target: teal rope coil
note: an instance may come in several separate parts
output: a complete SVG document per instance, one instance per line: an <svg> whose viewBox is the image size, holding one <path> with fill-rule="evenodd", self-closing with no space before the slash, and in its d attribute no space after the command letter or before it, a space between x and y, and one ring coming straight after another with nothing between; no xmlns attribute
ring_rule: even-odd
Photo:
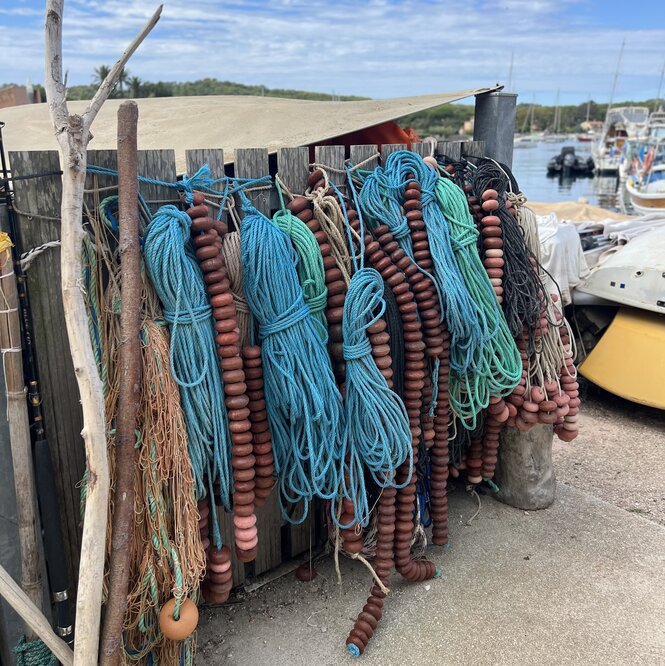
<svg viewBox="0 0 665 666"><path fill-rule="evenodd" d="M245 216L240 228L245 298L259 325L259 337L261 341L266 402L273 439L273 450L279 486L282 512L287 521L299 523L307 517L311 498L333 499L337 494L341 478L344 431L344 415L341 395L336 386L324 339L305 301L297 272L297 255L288 236L275 224L246 202L244 206ZM303 500L303 515L297 519L290 516L285 505L297 503Z"/></svg>
<svg viewBox="0 0 665 666"><path fill-rule="evenodd" d="M327 338L327 321L325 315L325 311L327 303L327 290L325 282L325 271L319 245L313 233L302 220L293 215L286 208L275 213L272 220L276 226L287 234L298 256L297 271L305 302L308 306L312 315L320 325L320 334L322 338Z"/></svg>
<svg viewBox="0 0 665 666"><path fill-rule="evenodd" d="M190 232L191 220L188 215L169 204L160 208L149 225L144 246L145 263L151 280L163 307L164 317L170 327L170 358L171 372L180 389L181 402L188 435L188 449L199 499L207 494L203 479L207 476L210 491L214 482L219 482L222 503L228 510L232 491L232 478L230 460L230 437L221 376L218 368L211 307L205 289L202 273L190 244ZM215 512L213 511L213 534L216 546L221 548L221 540Z"/></svg>
<svg viewBox="0 0 665 666"><path fill-rule="evenodd" d="M374 360L367 329L383 315L385 308L383 297L384 284L380 274L372 268L361 268L352 275L344 304L343 327L343 351L346 364L346 396L345 403L346 417L345 456L348 479L344 478L343 493L354 505L355 520L347 525L339 524L333 504L331 504L331 517L342 529L350 527L356 520L364 527L369 524L370 510L367 500L363 466L368 470L378 487L394 486L394 473L405 460L409 459L409 472L405 486L410 479L413 467L413 452L408 417L403 402L389 387Z"/></svg>
<svg viewBox="0 0 665 666"><path fill-rule="evenodd" d="M409 151L396 151L387 157L385 169L392 194L402 199L403 192L408 188L408 174L413 174L421 187L422 216L428 235L429 246L434 269L434 280L442 300L442 315L451 336L450 347L450 363L451 369L464 373L477 359L488 334L478 316L478 309L469 292L461 273L452 246L448 224L435 198L435 186L439 175L418 155Z"/></svg>
<svg viewBox="0 0 665 666"><path fill-rule="evenodd" d="M57 666L59 662L42 640L38 639L27 641L23 635L19 640L18 644L12 649L16 657L16 666Z"/></svg>

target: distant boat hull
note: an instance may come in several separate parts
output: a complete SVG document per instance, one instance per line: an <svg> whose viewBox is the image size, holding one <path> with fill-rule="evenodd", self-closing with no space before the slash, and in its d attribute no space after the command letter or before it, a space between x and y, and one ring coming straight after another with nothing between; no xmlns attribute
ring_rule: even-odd
<svg viewBox="0 0 665 666"><path fill-rule="evenodd" d="M665 213L665 176L665 165L659 165L653 169L652 176L653 180L639 188L636 185L630 178L626 182L626 189L629 195L634 211L643 215L657 212L661 212Z"/></svg>

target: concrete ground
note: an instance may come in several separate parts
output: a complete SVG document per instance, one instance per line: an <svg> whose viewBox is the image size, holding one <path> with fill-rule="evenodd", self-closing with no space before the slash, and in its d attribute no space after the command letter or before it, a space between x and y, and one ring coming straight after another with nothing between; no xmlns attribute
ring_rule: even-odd
<svg viewBox="0 0 665 666"><path fill-rule="evenodd" d="M476 511L475 499L459 491L451 496L450 549L430 548L428 553L444 571L441 579L409 585L393 574L391 594L385 605L383 618L361 662L367 666L393 666L454 664L539 665L665 665L665 528L635 513L629 512L561 482L553 506L541 512L523 512L483 496L481 513L469 526L465 523ZM354 618L361 609L369 586L369 573L358 563L342 562L343 586L337 586L332 562L328 558L317 565L318 577L310 584L297 582L292 574L266 586L233 605L202 610L196 664L236 666L322 666L352 663L343 645Z"/></svg>
<svg viewBox="0 0 665 666"><path fill-rule="evenodd" d="M553 455L557 479L592 494L626 510L643 516L665 526L665 412L635 404L594 387L589 388L580 413L580 433L577 439L568 444L554 438Z"/></svg>

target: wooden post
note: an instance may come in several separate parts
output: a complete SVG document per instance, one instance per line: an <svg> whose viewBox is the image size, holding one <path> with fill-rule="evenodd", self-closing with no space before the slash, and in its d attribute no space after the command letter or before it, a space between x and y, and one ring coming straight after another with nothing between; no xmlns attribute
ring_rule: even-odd
<svg viewBox="0 0 665 666"><path fill-rule="evenodd" d="M56 636L46 618L14 581L5 569L0 564L0 594L32 630L45 644L57 658L63 666L72 666L74 662L72 652L63 640Z"/></svg>
<svg viewBox="0 0 665 666"><path fill-rule="evenodd" d="M134 527L134 484L136 461L135 435L137 412L140 398L141 350L139 339L142 283L139 235L137 145L138 106L133 100L121 103L118 112L118 185L119 207L119 246L121 277L121 309L120 318L121 338L119 344L119 383L118 410L116 419L115 468L116 472L111 541L109 589L102 639L101 663L105 666L114 666L119 663L122 651L122 631L126 611Z"/></svg>
<svg viewBox="0 0 665 666"><path fill-rule="evenodd" d="M39 553L36 524L36 513L37 509L31 449L31 440L23 369L18 297L9 236L3 233L0 237L0 242L4 247L0 248L0 343L7 401L7 417L9 429L15 490L19 540L22 564L21 571L21 587L36 608L42 609L42 592L40 576ZM30 641L36 637L28 630L25 637Z"/></svg>
<svg viewBox="0 0 665 666"><path fill-rule="evenodd" d="M86 452L87 474L86 501L81 552L76 620L75 664L82 666L98 663L99 633L103 577L108 505L109 481L102 383L98 375L88 328L88 321L84 299L80 287L82 263L81 254L84 232L82 221L83 199L86 170L86 151L91 135L90 130L98 112L112 91L129 59L157 22L162 10L160 6L143 29L131 43L102 83L82 115L69 113L66 98L66 84L63 76L62 31L64 0L47 0L45 34L45 86L50 114L59 145L63 179L61 210L61 265L63 302L69 342L80 395L84 421L83 430Z"/></svg>

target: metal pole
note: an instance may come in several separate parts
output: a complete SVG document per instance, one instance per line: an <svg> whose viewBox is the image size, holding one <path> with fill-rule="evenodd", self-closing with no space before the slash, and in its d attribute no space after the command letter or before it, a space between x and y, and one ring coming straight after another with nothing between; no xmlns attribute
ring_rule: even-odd
<svg viewBox="0 0 665 666"><path fill-rule="evenodd" d="M484 141L486 148L486 156L512 167L516 106L517 95L513 93L500 92L482 93L476 97L473 141Z"/></svg>

